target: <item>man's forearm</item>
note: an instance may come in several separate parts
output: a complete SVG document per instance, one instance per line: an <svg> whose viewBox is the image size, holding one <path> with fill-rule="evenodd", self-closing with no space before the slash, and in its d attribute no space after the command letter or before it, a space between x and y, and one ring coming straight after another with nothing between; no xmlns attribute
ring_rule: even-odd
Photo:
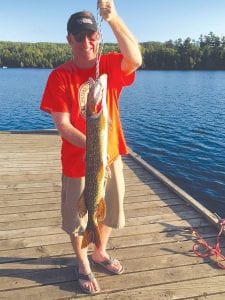
<svg viewBox="0 0 225 300"><path fill-rule="evenodd" d="M70 121L70 114L68 113L52 112L52 117L56 126L57 130L58 130L60 135L65 139L72 144L81 148L85 148L86 146L86 136L79 130L72 125Z"/></svg>
<svg viewBox="0 0 225 300"><path fill-rule="evenodd" d="M113 31L118 43L118 45L125 60L128 65L135 70L137 68L142 64L142 58L138 43L133 35L119 16L115 17L109 21L109 25L110 25Z"/></svg>
<svg viewBox="0 0 225 300"><path fill-rule="evenodd" d="M67 126L62 126L59 128L58 128L60 135L70 143L76 146L81 148L85 148L86 146L86 136L80 131L76 128L71 125L65 125Z"/></svg>

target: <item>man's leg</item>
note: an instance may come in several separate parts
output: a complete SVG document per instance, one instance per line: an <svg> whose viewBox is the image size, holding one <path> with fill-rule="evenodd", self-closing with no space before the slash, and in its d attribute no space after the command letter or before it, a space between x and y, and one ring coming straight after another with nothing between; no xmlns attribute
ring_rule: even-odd
<svg viewBox="0 0 225 300"><path fill-rule="evenodd" d="M95 248L95 249L92 255L92 258L94 262L102 262L110 259L110 257L106 250L108 241L109 238L112 230L112 228L102 224L100 229L101 231L101 244L100 248ZM117 260L113 260L113 262L108 265L107 268L110 271L119 273L122 268L123 268L119 261Z"/></svg>
<svg viewBox="0 0 225 300"><path fill-rule="evenodd" d="M106 250L107 246L108 240L111 234L112 228L120 228L125 225L125 221L123 203L125 191L125 186L123 172L123 164L120 155L113 163L110 167L111 177L108 181L106 187L105 202L106 200L106 217L104 221L100 226L101 236L101 245L99 249L95 249L92 255L93 261L98 262L108 261L110 257ZM113 271L111 272L119 273L123 268L118 260L114 259L107 265L107 269Z"/></svg>
<svg viewBox="0 0 225 300"><path fill-rule="evenodd" d="M90 266L87 254L87 248L81 249L82 239L82 234L86 228L87 220L87 215L81 218L79 215L79 200L83 193L85 182L84 178L73 178L62 176L62 201L61 205L62 221L62 229L68 233L70 237L73 248L77 258L78 262L79 269L78 270L79 274L87 275L91 274ZM99 290L99 288L96 279L85 279L79 279L79 283L82 287L88 291L93 292Z"/></svg>
<svg viewBox="0 0 225 300"><path fill-rule="evenodd" d="M79 269L79 273L82 274L87 275L91 274L91 270L88 258L87 252L88 248L81 248L82 240L82 238L84 237L80 236L75 237L75 236L71 234L70 237L72 245L78 261ZM82 286L92 292L98 291L99 290L99 286L95 278L92 280L93 281L80 279L79 281Z"/></svg>

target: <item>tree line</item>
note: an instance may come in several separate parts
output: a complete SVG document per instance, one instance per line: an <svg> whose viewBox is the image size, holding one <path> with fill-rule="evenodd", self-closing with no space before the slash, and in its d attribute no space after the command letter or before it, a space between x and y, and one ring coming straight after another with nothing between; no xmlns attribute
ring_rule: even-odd
<svg viewBox="0 0 225 300"><path fill-rule="evenodd" d="M225 70L225 37L219 37L211 32L207 35L201 35L197 41L190 38L183 39L178 39L174 41L170 40L165 42L156 42L152 41L148 42L140 43L140 47L143 57L143 63L141 69L148 70ZM19 68L54 68L72 57L69 45L64 43L35 43L13 42L2 42L0 44L0 66L14 67ZM117 44L109 43L104 43L103 53L105 53L118 50Z"/></svg>

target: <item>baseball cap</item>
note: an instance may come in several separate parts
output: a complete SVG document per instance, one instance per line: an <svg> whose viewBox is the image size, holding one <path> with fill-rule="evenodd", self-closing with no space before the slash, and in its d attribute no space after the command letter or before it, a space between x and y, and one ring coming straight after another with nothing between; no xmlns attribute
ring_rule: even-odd
<svg viewBox="0 0 225 300"><path fill-rule="evenodd" d="M70 33L74 35L75 35L83 31L88 30L97 31L97 24L95 18L91 12L85 11L81 11L71 15L69 19L67 24L67 28L68 34Z"/></svg>

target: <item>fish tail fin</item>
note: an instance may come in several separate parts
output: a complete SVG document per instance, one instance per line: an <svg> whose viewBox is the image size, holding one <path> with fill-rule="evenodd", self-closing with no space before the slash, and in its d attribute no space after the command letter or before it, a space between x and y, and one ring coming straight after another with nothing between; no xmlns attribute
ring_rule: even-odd
<svg viewBox="0 0 225 300"><path fill-rule="evenodd" d="M101 234L98 225L94 225L94 227L92 228L87 228L84 233L82 243L81 248L86 248L90 243L94 243L97 248L99 248L101 243L101 237L100 239Z"/></svg>
<svg viewBox="0 0 225 300"><path fill-rule="evenodd" d="M101 199L98 206L96 213L97 218L98 222L102 222L105 218L106 214L106 206L105 202L103 198L101 198Z"/></svg>

